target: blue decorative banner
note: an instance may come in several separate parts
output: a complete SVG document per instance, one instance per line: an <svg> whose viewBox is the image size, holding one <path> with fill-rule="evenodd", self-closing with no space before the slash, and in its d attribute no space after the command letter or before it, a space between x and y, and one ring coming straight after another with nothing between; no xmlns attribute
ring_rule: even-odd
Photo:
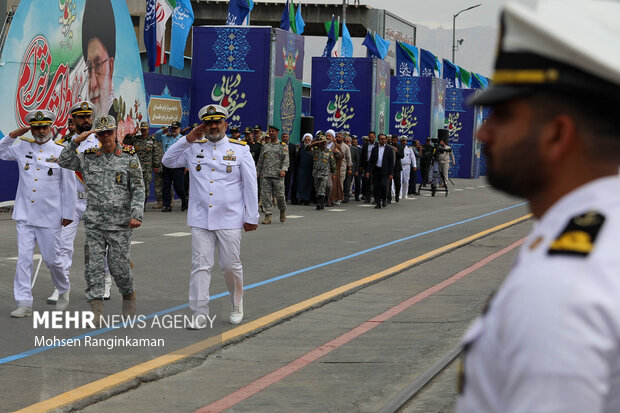
<svg viewBox="0 0 620 413"><path fill-rule="evenodd" d="M390 129L390 133L402 136L407 136L409 140L418 139L423 143L426 138L430 136L431 104L432 77L419 77L393 76L391 80L391 99L390 110L391 116Z"/></svg>
<svg viewBox="0 0 620 413"><path fill-rule="evenodd" d="M152 73L144 73L144 80L148 112L148 118L151 128L158 128L164 126L169 126L172 122L177 121L181 122L183 129L189 125L190 100L191 80L189 79Z"/></svg>
<svg viewBox="0 0 620 413"><path fill-rule="evenodd" d="M451 167L449 177L466 178L471 178L478 174L473 172L474 144L474 128L475 108L465 103L466 99L476 91L472 89L449 88L446 93L446 108L444 126L449 132L449 140L448 144L452 147L457 165Z"/></svg>
<svg viewBox="0 0 620 413"><path fill-rule="evenodd" d="M192 66L190 123L197 121L197 113L203 106L214 103L224 106L229 112L228 122L230 127L244 128L258 124L265 130L268 122L271 37L271 27L224 26L193 27L193 57Z"/></svg>
<svg viewBox="0 0 620 413"><path fill-rule="evenodd" d="M355 135L360 136L367 134L371 128L374 117L371 104L374 94L372 78L372 58L334 58L312 57L312 87L311 112L314 119L315 130L322 130L333 129L337 131L347 131Z"/></svg>

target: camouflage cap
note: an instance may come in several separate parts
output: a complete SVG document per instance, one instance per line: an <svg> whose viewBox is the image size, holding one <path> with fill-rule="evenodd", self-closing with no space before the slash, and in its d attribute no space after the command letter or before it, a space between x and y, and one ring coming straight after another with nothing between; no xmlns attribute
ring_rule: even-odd
<svg viewBox="0 0 620 413"><path fill-rule="evenodd" d="M115 119L112 115L108 115L106 116L102 116L95 119L95 132L101 132L111 130L115 130L116 128L116 124Z"/></svg>

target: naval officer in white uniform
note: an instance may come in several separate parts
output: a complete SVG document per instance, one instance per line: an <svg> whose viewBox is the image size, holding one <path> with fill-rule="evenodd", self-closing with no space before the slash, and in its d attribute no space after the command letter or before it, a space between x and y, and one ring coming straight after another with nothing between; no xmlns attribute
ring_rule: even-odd
<svg viewBox="0 0 620 413"><path fill-rule="evenodd" d="M62 258L65 275L69 277L72 264L72 259L74 251L74 242L81 219L87 204L87 192L81 172L75 172L76 178L77 200L74 220L68 225L61 228L61 236L60 253ZM75 127L75 133L62 139L56 141L66 146L81 133L92 130L94 105L89 101L79 101L70 108L70 114L73 120ZM78 153L82 153L88 149L102 146L93 132L77 148ZM105 265L104 300L110 299L111 284L112 280L109 271L106 258ZM58 289L55 289L51 296L46 300L50 304L55 304L59 295Z"/></svg>
<svg viewBox="0 0 620 413"><path fill-rule="evenodd" d="M209 289L215 249L219 249L219 260L230 295L231 302L230 323L239 324L243 317L243 275L240 257L240 247L242 232L256 230L259 216L258 207L256 170L249 148L244 141L227 138L225 134L228 126L226 109L218 105L208 105L199 110L199 117L203 122L186 136L181 138L165 152L162 162L168 168L188 168L190 175L190 187L189 208L187 222L192 234L192 267L189 290L189 304L194 313L191 329L206 328L209 311Z"/></svg>
<svg viewBox="0 0 620 413"><path fill-rule="evenodd" d="M492 113L478 132L478 138L484 143L489 183L500 190L527 199L537 222L522 246L511 272L488 306L488 311L474 323L463 339L465 354L457 413L526 413L620 413L620 175L620 133L617 127L617 114L620 104L620 6L618 2L586 0L539 1L536 11L514 3L507 5L502 18L501 41L492 86L474 99L472 103L492 107Z"/></svg>
<svg viewBox="0 0 620 413"><path fill-rule="evenodd" d="M61 227L70 224L74 217L76 198L75 179L72 172L58 166L57 161L63 146L52 142L52 125L56 116L48 110L38 110L26 114L26 121L30 126L15 130L0 141L0 159L16 161L19 169L19 180L12 218L17 222L18 257L14 282L14 295L18 308L11 312L12 317L20 318L32 315L33 299L31 288L34 248L37 243L43 259L50 270L53 283L60 293L56 306L56 310L65 310L69 303L70 285L68 277L64 274L62 260L59 254L60 236ZM30 130L33 138L20 136ZM19 142L14 144L18 136Z"/></svg>

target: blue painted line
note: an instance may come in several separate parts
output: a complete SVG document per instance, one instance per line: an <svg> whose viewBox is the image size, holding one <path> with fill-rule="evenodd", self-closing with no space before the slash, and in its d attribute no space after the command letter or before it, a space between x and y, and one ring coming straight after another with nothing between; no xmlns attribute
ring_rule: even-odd
<svg viewBox="0 0 620 413"><path fill-rule="evenodd" d="M523 202L475 217L454 223L445 225L373 247L339 258L328 261L255 283L245 286L244 290L252 289L307 272L344 261L387 247L413 239L436 232L474 221L528 204ZM0 359L0 365L13 361L21 359L62 346L56 345L35 348L21 353L5 357ZM97 336L121 327L123 326L118 324L114 326L89 332L66 339L67 340L78 340L88 336ZM189 304L184 304L144 316L144 320L148 320L160 316L188 308ZM210 296L210 301L230 295L228 291Z"/></svg>

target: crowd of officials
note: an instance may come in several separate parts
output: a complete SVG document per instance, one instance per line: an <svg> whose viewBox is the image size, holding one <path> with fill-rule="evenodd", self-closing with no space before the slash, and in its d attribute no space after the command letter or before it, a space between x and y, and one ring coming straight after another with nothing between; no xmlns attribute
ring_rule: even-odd
<svg viewBox="0 0 620 413"><path fill-rule="evenodd" d="M454 154L442 139L436 145L428 138L423 146L417 138L409 144L406 136L378 134L371 131L360 140L347 132L319 131L314 135L307 133L301 139L299 144L290 143L290 135L271 125L265 132L259 124L242 130L232 126L228 131L231 138L244 142L249 148L257 168L260 207L265 217L262 223L270 224L274 200L280 213L280 222L286 221L286 205L316 205L317 210L346 203L352 200L374 204L377 209L384 208L389 204L419 193L420 186L445 187L448 180L449 165L455 163ZM188 132L191 128L181 129L180 123L175 122L169 127L163 128L147 139L144 151L137 147L145 176L145 184L148 189L152 170L157 203L152 207L170 213L172 202L172 187L180 200L182 210L187 209L189 174L186 168L171 169L166 167L160 168L161 158L169 147ZM136 146L134 137L126 136L124 142ZM147 124L140 132L145 135L149 129Z"/></svg>

